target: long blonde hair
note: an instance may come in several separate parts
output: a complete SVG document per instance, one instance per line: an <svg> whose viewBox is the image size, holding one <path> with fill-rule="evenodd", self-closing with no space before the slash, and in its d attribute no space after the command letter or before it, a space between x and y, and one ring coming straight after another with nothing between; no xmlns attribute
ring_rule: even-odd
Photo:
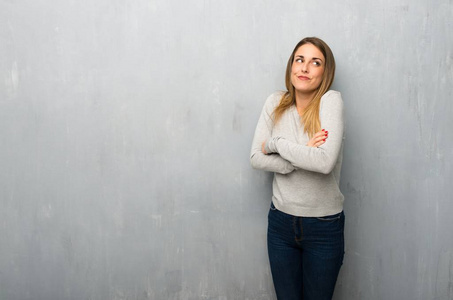
<svg viewBox="0 0 453 300"><path fill-rule="evenodd" d="M322 96L329 90L334 80L335 72L335 60L332 52L329 46L322 40L316 37L306 37L299 42L295 47L289 59L287 64L285 81L287 90L283 95L278 106L274 109L274 124L276 124L282 116L284 112L296 103L295 94L295 89L291 82L291 71L295 53L299 47L305 44L312 44L321 51L325 59L325 66L322 81L315 95L303 112L301 120L304 125L304 133L308 133L310 139L317 132L321 130L321 126L319 116L320 101Z"/></svg>

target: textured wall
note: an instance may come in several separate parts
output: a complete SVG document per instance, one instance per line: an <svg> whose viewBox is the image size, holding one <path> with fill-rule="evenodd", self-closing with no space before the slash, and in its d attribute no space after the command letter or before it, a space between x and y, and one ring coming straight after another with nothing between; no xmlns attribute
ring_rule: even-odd
<svg viewBox="0 0 453 300"><path fill-rule="evenodd" d="M56 0L0 0L0 299L24 300L111 299L275 299L267 260L266 239L266 217L271 194L271 175L251 169L248 158L252 135L265 98L272 92L282 88L286 60L298 39L314 34L328 41L336 56L338 68L335 89L342 91L346 107L347 131L342 180L346 217L346 256L337 287L335 299L440 299L453 299L453 207L452 172L453 150L452 125L453 63L453 4L451 0L333 1L248 1Z"/></svg>

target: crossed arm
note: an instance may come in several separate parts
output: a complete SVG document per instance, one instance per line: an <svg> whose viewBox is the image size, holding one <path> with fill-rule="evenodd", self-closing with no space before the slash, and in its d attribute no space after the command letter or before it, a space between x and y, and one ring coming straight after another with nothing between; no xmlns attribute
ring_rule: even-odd
<svg viewBox="0 0 453 300"><path fill-rule="evenodd" d="M259 119L252 145L251 156L251 163L254 168L283 174L287 174L297 169L302 169L325 174L329 174L334 168L341 149L344 129L343 112L343 103L340 93L336 92L330 92L325 95L321 101L320 113L321 125L328 133L328 137L325 141L319 142L324 132L318 132L305 146L280 137L272 137L273 122L271 118L273 106L269 104L270 99L267 100Z"/></svg>
<svg viewBox="0 0 453 300"><path fill-rule="evenodd" d="M266 101L261 113L255 132L253 140L250 158L252 167L257 169L284 174L288 174L296 169L289 161L284 159L277 153L268 154L262 151L262 143L272 138L273 121L271 117L274 105L272 105L274 95L271 95Z"/></svg>

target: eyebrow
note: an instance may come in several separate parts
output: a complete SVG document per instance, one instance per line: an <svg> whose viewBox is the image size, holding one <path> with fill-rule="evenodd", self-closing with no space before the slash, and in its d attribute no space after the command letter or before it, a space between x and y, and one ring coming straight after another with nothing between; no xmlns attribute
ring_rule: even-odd
<svg viewBox="0 0 453 300"><path fill-rule="evenodd" d="M314 57L311 59L317 60L324 61L320 58ZM296 55L296 58L301 57L302 58L306 58L302 55Z"/></svg>

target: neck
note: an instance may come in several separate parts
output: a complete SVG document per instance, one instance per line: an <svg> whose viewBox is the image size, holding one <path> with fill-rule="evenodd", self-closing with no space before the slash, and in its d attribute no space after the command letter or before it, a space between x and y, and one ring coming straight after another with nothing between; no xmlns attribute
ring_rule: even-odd
<svg viewBox="0 0 453 300"><path fill-rule="evenodd" d="M303 111L309 104L314 97L317 91L316 89L315 91L308 93L303 93L296 91L295 98L296 102L296 106L300 114L303 112Z"/></svg>

